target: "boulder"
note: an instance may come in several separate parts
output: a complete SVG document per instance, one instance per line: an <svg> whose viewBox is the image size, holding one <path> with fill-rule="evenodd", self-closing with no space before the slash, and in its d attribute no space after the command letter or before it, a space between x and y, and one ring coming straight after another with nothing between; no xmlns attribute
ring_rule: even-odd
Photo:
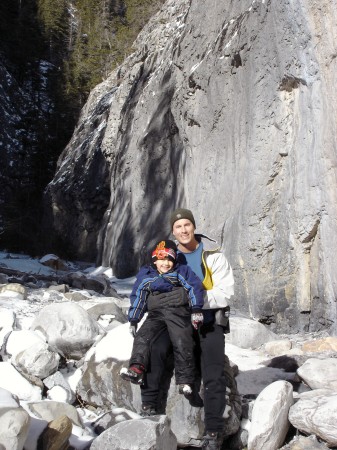
<svg viewBox="0 0 337 450"><path fill-rule="evenodd" d="M6 389L0 388L0 448L7 450L23 450L29 430L30 420L29 414L21 407L18 398Z"/></svg>
<svg viewBox="0 0 337 450"><path fill-rule="evenodd" d="M297 369L297 373L310 387L312 389L326 388L330 389L337 390L337 358L328 358L322 359L310 358L302 365Z"/></svg>
<svg viewBox="0 0 337 450"><path fill-rule="evenodd" d="M48 290L60 292L60 293L64 294L68 292L69 292L69 286L66 284L54 284L52 283L48 288Z"/></svg>
<svg viewBox="0 0 337 450"><path fill-rule="evenodd" d="M65 302L64 303L52 304L45 307L41 310L31 326L31 330L37 330L43 333L50 346L63 356L72 359L80 359L92 345L98 336L102 331L98 325L84 309L75 303Z"/></svg>
<svg viewBox="0 0 337 450"><path fill-rule="evenodd" d="M41 400L42 396L42 389L37 386L32 384L24 377L8 362L0 362L0 387L7 390L18 397L20 400L29 401L34 401Z"/></svg>
<svg viewBox="0 0 337 450"><path fill-rule="evenodd" d="M39 446L44 449L53 450L67 450L69 447L69 439L71 435L72 429L72 422L67 416L63 415L49 422L47 426L43 431L39 439Z"/></svg>
<svg viewBox="0 0 337 450"><path fill-rule="evenodd" d="M68 271L69 269L69 265L64 261L56 255L52 254L48 254L43 256L43 257L39 259L39 263L43 265L51 268L56 271Z"/></svg>
<svg viewBox="0 0 337 450"><path fill-rule="evenodd" d="M113 321L120 322L118 323L122 324L127 322L127 316L118 305L117 306L113 300L109 302L102 302L95 305L87 309L88 313L96 320L98 321L101 316L107 315L112 316Z"/></svg>
<svg viewBox="0 0 337 450"><path fill-rule="evenodd" d="M281 340L271 341L266 343L264 347L266 352L270 355L273 356L288 354L289 350L291 350L292 346L291 341L287 339L283 339Z"/></svg>
<svg viewBox="0 0 337 450"><path fill-rule="evenodd" d="M28 435L30 420L29 414L21 407L12 408L2 408L0 405L0 445L3 445L6 450L23 450L25 442Z"/></svg>
<svg viewBox="0 0 337 450"><path fill-rule="evenodd" d="M323 443L318 442L317 438L314 435L309 437L301 436L297 436L288 444L280 448L282 449L279 450L327 450L328 447Z"/></svg>
<svg viewBox="0 0 337 450"><path fill-rule="evenodd" d="M89 293L86 293L82 291L72 291L64 294L65 298L69 301L73 302L77 302L89 300L91 299L91 297Z"/></svg>
<svg viewBox="0 0 337 450"><path fill-rule="evenodd" d="M0 287L0 297L5 298L16 298L21 300L25 300L27 297L27 290L23 285L16 283L11 283L1 286Z"/></svg>
<svg viewBox="0 0 337 450"><path fill-rule="evenodd" d="M50 422L62 416L67 416L71 421L75 425L81 427L83 426L81 419L78 412L75 407L66 403L61 402L57 401L46 401L42 402L27 402L25 407L29 414L45 421Z"/></svg>
<svg viewBox="0 0 337 450"><path fill-rule="evenodd" d="M255 402L253 407L251 424L248 439L248 450L274 450L280 447L283 443L289 428L288 414L290 406L293 404L293 389L291 384L286 381L276 381L268 386L260 393Z"/></svg>
<svg viewBox="0 0 337 450"><path fill-rule="evenodd" d="M331 336L322 339L318 339L309 341L303 344L301 348L304 352L319 352L330 351L337 352L337 337L335 336Z"/></svg>
<svg viewBox="0 0 337 450"><path fill-rule="evenodd" d="M166 450L177 450L177 441L170 428L170 420L165 416L160 415L136 420L124 421L115 425L104 432L97 437L90 446L90 450L151 450L155 449Z"/></svg>
<svg viewBox="0 0 337 450"><path fill-rule="evenodd" d="M30 330L14 330L8 338L6 345L6 351L8 355L14 356L19 353L36 344L46 343L46 339L41 333Z"/></svg>
<svg viewBox="0 0 337 450"><path fill-rule="evenodd" d="M48 344L45 342L38 342L18 353L11 358L11 362L16 369L23 374L28 374L42 379L47 377L57 371L60 360L59 354L50 350Z"/></svg>
<svg viewBox="0 0 337 450"><path fill-rule="evenodd" d="M319 437L325 441L329 447L333 447L337 446L337 429L336 425L337 409L337 396L336 392L331 391L331 394L318 392L313 391L312 393L305 393L301 394L299 400L290 408L289 415L289 420L294 427L304 433L309 435L313 434Z"/></svg>
<svg viewBox="0 0 337 450"><path fill-rule="evenodd" d="M107 296L114 296L119 297L116 291L111 285L110 281L104 274L92 275L89 274L87 275L81 272L73 272L68 274L65 280L72 288L78 289L82 289L91 290L103 294Z"/></svg>
<svg viewBox="0 0 337 450"><path fill-rule="evenodd" d="M269 330L266 326L254 320L242 317L231 316L230 321L230 333L226 335L226 341L232 344L242 348L250 348L254 349L259 347L269 341L273 341L277 339L277 335Z"/></svg>
<svg viewBox="0 0 337 450"><path fill-rule="evenodd" d="M57 399L59 400L62 398L64 402L71 404L75 401L75 396L68 382L60 371L58 371L47 377L43 379L43 383L48 389L47 393L47 397L51 400Z"/></svg>
<svg viewBox="0 0 337 450"><path fill-rule="evenodd" d="M77 393L83 401L95 406L101 406L108 410L112 407L123 407L135 411L140 411L140 391L139 387L130 383L126 382L120 377L119 373L122 366L128 364L128 360L131 354L133 340L129 330L129 325L125 324L117 327L110 331L94 346L90 349L86 355L82 369L82 376L77 386ZM119 345L122 339L124 345Z"/></svg>

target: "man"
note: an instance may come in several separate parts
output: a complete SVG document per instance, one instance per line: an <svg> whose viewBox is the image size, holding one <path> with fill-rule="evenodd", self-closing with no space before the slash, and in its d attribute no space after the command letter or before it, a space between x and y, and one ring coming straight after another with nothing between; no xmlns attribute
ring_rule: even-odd
<svg viewBox="0 0 337 450"><path fill-rule="evenodd" d="M215 241L199 234L195 234L196 226L194 216L190 210L179 208L172 213L170 220L172 233L176 239L179 253L178 260L181 264L187 264L201 280L206 291L203 310L204 322L199 334L201 372L204 388L205 433L203 449L216 450L220 448L221 435L224 427L224 420L223 416L226 403L226 381L224 371L224 329L228 307L228 300L234 293L234 282L232 270L227 260L217 245ZM167 336L162 336L153 343L151 359L153 370L149 375L148 382L142 389L143 410L145 411L149 400L158 385L158 378L162 371L167 351Z"/></svg>

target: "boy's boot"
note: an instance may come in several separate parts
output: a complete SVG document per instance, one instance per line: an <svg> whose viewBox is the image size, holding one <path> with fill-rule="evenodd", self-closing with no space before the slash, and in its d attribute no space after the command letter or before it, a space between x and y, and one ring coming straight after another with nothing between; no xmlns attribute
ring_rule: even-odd
<svg viewBox="0 0 337 450"><path fill-rule="evenodd" d="M206 432L205 437L204 435L202 446L202 450L220 450L221 448L221 446L219 440L219 433L215 432Z"/></svg>
<svg viewBox="0 0 337 450"><path fill-rule="evenodd" d="M134 384L142 385L144 380L144 367L140 365L133 365L128 368L122 368L120 372L120 375L124 380L129 381Z"/></svg>
<svg viewBox="0 0 337 450"><path fill-rule="evenodd" d="M147 416L153 416L158 414L155 407L154 406L149 404L145 404L143 403L141 407L141 411L140 415L144 417Z"/></svg>

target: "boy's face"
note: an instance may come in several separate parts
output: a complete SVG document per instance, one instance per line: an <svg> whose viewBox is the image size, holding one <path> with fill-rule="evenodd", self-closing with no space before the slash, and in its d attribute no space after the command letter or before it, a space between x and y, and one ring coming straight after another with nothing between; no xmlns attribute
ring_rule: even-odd
<svg viewBox="0 0 337 450"><path fill-rule="evenodd" d="M168 272L173 268L174 264L170 259L166 258L164 259L159 259L155 261L154 262L153 264L155 265L157 269L160 274L163 274Z"/></svg>

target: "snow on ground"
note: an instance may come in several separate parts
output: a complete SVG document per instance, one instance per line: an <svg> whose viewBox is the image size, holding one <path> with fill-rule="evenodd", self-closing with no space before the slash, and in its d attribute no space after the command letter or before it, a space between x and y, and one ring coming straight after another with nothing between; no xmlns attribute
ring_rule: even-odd
<svg viewBox="0 0 337 450"><path fill-rule="evenodd" d="M257 350L252 350L242 349L231 344L226 343L226 353L230 360L239 367L240 373L237 379L239 390L242 394L248 393L259 392L268 384L272 382L276 379L285 379L286 375L282 370L266 367L261 363L266 360L266 356ZM120 360L126 360L131 350L132 340L128 334L128 325L126 324L115 328L107 338L100 341L96 357L103 360L106 355L111 356L111 340L126 344L114 350L113 357ZM55 270L49 267L42 265L37 258L33 258L26 255L9 253L0 251L0 265L23 272L32 274L55 274ZM119 294L126 297L130 294L135 278L118 279L113 274L111 268L105 267L95 267L94 264L75 262L66 262L72 270L81 270L88 275L93 276L104 274L108 277L113 286ZM34 317L37 311L42 306L37 304L29 307L26 301L13 298L13 302L16 306L20 305L20 309L22 313L26 310L25 314ZM122 303L128 303L127 297ZM91 303L90 298L87 302Z"/></svg>
<svg viewBox="0 0 337 450"><path fill-rule="evenodd" d="M113 358L120 361L126 361L130 358L133 343L133 339L129 331L129 325L130 324L126 323L111 330L93 347L88 351L85 357L85 361L89 361L93 353L95 353L95 362L99 363L109 358ZM118 346L116 346L115 342L118 342Z"/></svg>
<svg viewBox="0 0 337 450"><path fill-rule="evenodd" d="M239 374L236 379L239 391L242 395L247 394L258 394L268 385L277 379L290 379L292 375L278 369L266 367L262 363L267 359L265 354L257 350L242 349L226 342L226 353L230 360L238 366ZM128 324L123 324L109 331L97 344L95 350L95 357L99 360L109 357L124 361L128 359L132 346L132 339L128 329ZM18 296L7 297L5 302L0 301L0 306L8 310L8 315L4 314L0 321L0 328L10 328L12 318L11 313L12 309L19 316L21 329L28 329L31 322L43 305L43 296L50 295L46 292L38 295L31 294L32 301L24 300ZM117 279L109 268L80 263L71 262L67 264L71 271L81 271L89 276L106 275L118 293L125 298L119 301L125 305L129 303L127 297L130 293L136 277L124 279ZM55 270L40 263L38 259L23 255L0 252L0 271L2 266L7 268L34 275L34 274L55 275ZM74 391L81 375L80 370L70 361L65 369L60 369ZM89 425L84 436L83 431L74 429L72 437L72 445L78 449L84 448L92 438ZM28 389L26 385L19 386L21 382L9 376L7 389L11 392ZM96 418L94 413L81 409L81 414L84 421L90 423ZM32 434L38 436L42 425L36 419L36 429L31 430ZM54 390L52 400L63 401L62 392L58 398L58 392ZM0 404L9 400L0 396ZM14 354L20 349L11 348ZM118 348L111 343L118 342ZM90 350L85 358L90 357ZM88 302L93 301L89 297ZM102 297L100 301L105 301Z"/></svg>
<svg viewBox="0 0 337 450"><path fill-rule="evenodd" d="M7 267L11 269L17 270L21 272L28 273L42 274L47 275L51 273L51 269L41 264L36 260L32 260L27 257L26 258L22 256L18 255L9 256L14 259L9 259L8 255L0 252L0 265ZM52 272L55 273L55 271Z"/></svg>

